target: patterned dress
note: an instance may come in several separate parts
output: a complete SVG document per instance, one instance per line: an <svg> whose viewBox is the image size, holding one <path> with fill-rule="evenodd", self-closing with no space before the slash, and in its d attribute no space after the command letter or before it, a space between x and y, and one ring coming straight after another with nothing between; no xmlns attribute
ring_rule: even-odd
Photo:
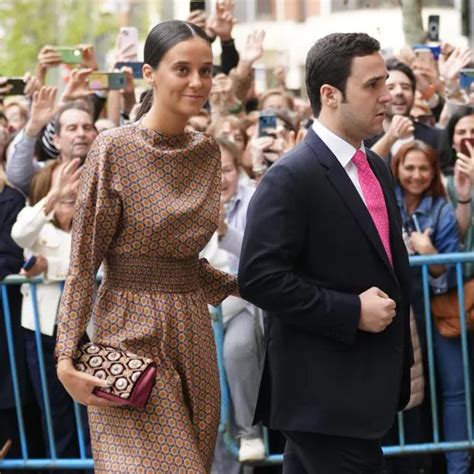
<svg viewBox="0 0 474 474"><path fill-rule="evenodd" d="M201 133L189 132L173 137L134 124L100 134L94 143L84 166L74 219L71 263L60 308L56 354L58 358L72 356L92 314L94 319L94 342L115 347L153 358L157 365L157 379L149 401L143 409L123 407L88 408L96 473L206 473L210 471L219 417L219 387L214 343L207 304L217 304L237 287L236 278L214 269L197 255L217 228L219 207L220 169L219 149L213 139ZM105 276L95 297L95 274L104 261Z"/></svg>

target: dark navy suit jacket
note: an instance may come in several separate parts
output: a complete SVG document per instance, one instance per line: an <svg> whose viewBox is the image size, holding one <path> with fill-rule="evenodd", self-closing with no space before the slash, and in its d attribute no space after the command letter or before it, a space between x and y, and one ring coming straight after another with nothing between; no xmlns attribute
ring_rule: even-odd
<svg viewBox="0 0 474 474"><path fill-rule="evenodd" d="M241 296L267 311L265 331L265 359L255 419L274 429L312 432L371 439L380 438L392 425L396 411L403 408L408 401L410 389L410 369L413 360L409 324L409 268L391 174L383 160L368 150L368 160L383 189L389 217L391 247L394 266L390 264L375 226L365 205L343 167L314 131L310 128L304 141L274 164L264 177L250 203L240 262L239 277ZM360 313L360 300L358 295L373 286L378 287L396 301L397 309L393 323L377 335L357 329Z"/></svg>

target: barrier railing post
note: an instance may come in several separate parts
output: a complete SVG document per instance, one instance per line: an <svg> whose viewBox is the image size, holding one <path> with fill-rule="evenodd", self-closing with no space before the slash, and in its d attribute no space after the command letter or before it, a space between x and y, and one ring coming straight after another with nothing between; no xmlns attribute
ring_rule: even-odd
<svg viewBox="0 0 474 474"><path fill-rule="evenodd" d="M28 452L22 407L20 393L14 346L14 341L11 320L10 306L8 296L7 286L5 284L1 284L2 302L7 343L9 357L10 367L12 374L13 392L14 396L20 442L22 456L25 462L28 458Z"/></svg>
<svg viewBox="0 0 474 474"><path fill-rule="evenodd" d="M433 440L435 443L439 443L439 426L437 402L436 389L436 381L434 363L433 332L431 314L431 307L429 285L428 265L424 264L422 267L422 279L425 315L426 335L427 345L428 365L430 388L432 418L433 430Z"/></svg>
<svg viewBox="0 0 474 474"><path fill-rule="evenodd" d="M43 399L44 411L46 422L48 441L50 449L50 454L52 459L56 461L57 457L56 448L54 440L54 432L51 414L51 408L47 383L41 335L41 328L40 324L37 298L36 283L30 283L32 298L33 311L35 330L35 340L37 352L41 384L41 388Z"/></svg>
<svg viewBox="0 0 474 474"><path fill-rule="evenodd" d="M462 271L462 267L460 263L456 263L456 275L458 291L459 312L461 332L462 360L463 358L463 371L465 391L467 427L469 441L472 441L472 409L471 402L470 369L468 350L467 331L464 296L464 290Z"/></svg>

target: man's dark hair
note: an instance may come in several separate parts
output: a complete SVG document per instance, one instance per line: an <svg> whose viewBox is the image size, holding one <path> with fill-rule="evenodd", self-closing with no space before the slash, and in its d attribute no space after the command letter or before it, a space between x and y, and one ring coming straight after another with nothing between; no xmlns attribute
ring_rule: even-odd
<svg viewBox="0 0 474 474"><path fill-rule="evenodd" d="M93 119L91 113L91 111L86 105L79 101L75 102L69 102L57 113L53 123L54 123L54 133L59 136L61 129L61 124L60 120L63 114L67 111L72 109L75 110L80 110L86 112L91 118L93 124Z"/></svg>
<svg viewBox="0 0 474 474"><path fill-rule="evenodd" d="M315 117L319 116L321 109L320 89L323 84L328 84L336 88L341 91L345 100L345 93L347 80L351 72L352 60L355 57L368 56L380 50L380 45L377 40L364 33L335 33L326 36L317 41L309 51L306 60L305 79L307 92Z"/></svg>
<svg viewBox="0 0 474 474"><path fill-rule="evenodd" d="M412 70L409 66L404 63L393 57L386 60L386 67L388 72L393 71L397 71L401 72L407 76L411 84L412 91L415 92L416 88L416 78Z"/></svg>

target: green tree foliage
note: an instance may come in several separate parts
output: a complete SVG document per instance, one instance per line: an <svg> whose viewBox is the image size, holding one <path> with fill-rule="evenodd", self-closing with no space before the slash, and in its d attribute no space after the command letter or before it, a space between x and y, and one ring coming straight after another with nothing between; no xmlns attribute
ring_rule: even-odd
<svg viewBox="0 0 474 474"><path fill-rule="evenodd" d="M48 44L52 45L73 46L79 44L100 44L101 49L112 46L115 35L118 28L117 19L109 15L104 15L99 12L100 3L95 0L0 0L0 7L0 56L0 76L22 75L26 71L34 69L38 52L42 46Z"/></svg>

